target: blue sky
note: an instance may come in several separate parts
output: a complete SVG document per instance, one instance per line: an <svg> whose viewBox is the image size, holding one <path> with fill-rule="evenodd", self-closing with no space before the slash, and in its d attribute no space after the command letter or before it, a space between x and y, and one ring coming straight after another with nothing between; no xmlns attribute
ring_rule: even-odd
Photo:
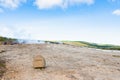
<svg viewBox="0 0 120 80"><path fill-rule="evenodd" d="M120 45L120 36L119 38L120 30L120 0L0 0L0 35L2 36L15 38L28 39L50 40L75 40L93 42L97 43L114 44Z"/></svg>

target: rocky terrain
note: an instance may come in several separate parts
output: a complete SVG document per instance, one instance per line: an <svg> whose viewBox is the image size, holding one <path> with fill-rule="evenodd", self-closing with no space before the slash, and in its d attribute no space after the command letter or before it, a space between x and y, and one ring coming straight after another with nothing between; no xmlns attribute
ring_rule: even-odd
<svg viewBox="0 0 120 80"><path fill-rule="evenodd" d="M6 71L3 75L1 79L2 80L120 80L120 51L102 50L90 48L83 47L79 47L67 45L59 44L18 44L14 45L0 45L0 50L5 51L1 53L0 54L0 58L2 58L5 62L6 60ZM34 69L33 66L32 61L33 63L33 57L37 55L41 55L45 58L46 62L46 68L44 69Z"/></svg>

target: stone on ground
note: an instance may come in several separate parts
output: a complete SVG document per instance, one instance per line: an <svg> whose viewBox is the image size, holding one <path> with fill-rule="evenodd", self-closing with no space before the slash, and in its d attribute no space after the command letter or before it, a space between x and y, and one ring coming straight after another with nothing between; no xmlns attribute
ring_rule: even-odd
<svg viewBox="0 0 120 80"><path fill-rule="evenodd" d="M33 67L38 69L45 68L46 65L45 58L40 55L38 55L34 57L33 60Z"/></svg>

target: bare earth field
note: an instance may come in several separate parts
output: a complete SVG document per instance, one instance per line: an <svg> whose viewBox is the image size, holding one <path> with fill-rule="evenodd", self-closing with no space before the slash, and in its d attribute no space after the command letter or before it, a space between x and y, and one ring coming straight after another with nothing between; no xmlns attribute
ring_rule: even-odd
<svg viewBox="0 0 120 80"><path fill-rule="evenodd" d="M0 46L0 50L4 50L4 52L2 53L0 53L0 57L2 57L6 62L6 67L7 69L3 76L1 80L120 80L120 52L118 51L103 50L91 49L93 48L77 47L68 45L56 44L21 44L17 45L2 45ZM45 58L46 62L46 68L41 70L39 69L34 69L32 64L33 60L33 57L37 55L41 55Z"/></svg>

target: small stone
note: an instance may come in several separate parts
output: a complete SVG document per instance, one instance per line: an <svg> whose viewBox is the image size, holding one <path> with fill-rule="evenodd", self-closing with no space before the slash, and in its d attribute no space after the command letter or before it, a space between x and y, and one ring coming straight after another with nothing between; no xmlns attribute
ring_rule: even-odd
<svg viewBox="0 0 120 80"><path fill-rule="evenodd" d="M40 55L38 55L34 57L33 60L33 67L36 69L40 69L45 68L46 65L45 58Z"/></svg>

